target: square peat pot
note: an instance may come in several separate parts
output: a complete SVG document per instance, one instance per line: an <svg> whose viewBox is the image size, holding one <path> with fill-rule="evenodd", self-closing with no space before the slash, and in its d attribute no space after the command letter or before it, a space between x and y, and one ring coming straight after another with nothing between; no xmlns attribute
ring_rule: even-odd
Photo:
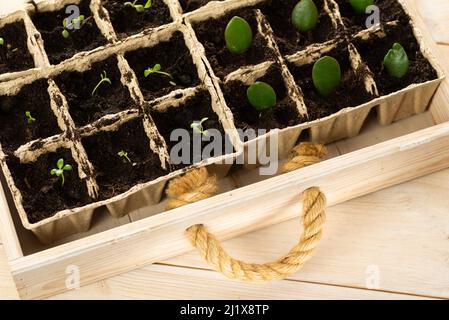
<svg viewBox="0 0 449 320"><path fill-rule="evenodd" d="M252 0L153 0L155 17L146 12L125 26L119 17L130 9L119 1L39 0L2 18L0 30L16 50L0 68L0 164L2 169L0 191L0 232L15 283L22 298L42 298L66 291L67 266L76 265L81 271L81 286L192 250L184 230L202 222L220 239L226 239L296 217L300 211L299 194L309 187L318 186L332 205L445 168L449 166L449 85L434 55L436 51L420 17L403 0L379 1L379 6L394 3L377 28L366 28L361 17L353 17L343 0L316 0L319 13L319 28L306 34L290 32L290 13L296 1ZM219 177L219 195L175 210L165 210L164 190L168 182L200 166ZM261 175L260 162L248 163L255 149L260 156L276 151L276 161L284 161L299 141L326 143L330 154L320 163L285 174ZM191 141L194 137L193 124L203 120L199 146L202 152L209 147L204 131L216 132L223 150L182 163L175 159L179 144L172 136L175 129L183 129ZM343 79L339 88L326 99L315 93L311 77L312 64L326 54L340 61ZM227 52L221 35L227 23L235 15L246 17L255 35L254 46L245 54L236 57ZM379 61L394 42L402 42L410 58L410 72L402 81L389 79ZM278 101L276 108L262 113L255 112L246 100L247 87L257 81L267 82L276 90ZM65 42L60 38L67 5L77 5L87 17L85 24ZM14 54L20 54L22 65L12 63ZM11 30L22 30L23 35L10 38ZM161 73L147 72L159 64ZM253 129L257 134L247 135L247 129ZM87 35L83 41L76 38L79 34Z"/></svg>

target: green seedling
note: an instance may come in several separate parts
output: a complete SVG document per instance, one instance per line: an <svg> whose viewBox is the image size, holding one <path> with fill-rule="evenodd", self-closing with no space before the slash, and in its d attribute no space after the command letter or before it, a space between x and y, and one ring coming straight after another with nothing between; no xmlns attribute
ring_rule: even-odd
<svg viewBox="0 0 449 320"><path fill-rule="evenodd" d="M277 98L275 90L268 84L264 82L256 82L247 89L247 96L248 100L253 107L260 112L275 107L277 103Z"/></svg>
<svg viewBox="0 0 449 320"><path fill-rule="evenodd" d="M204 130L203 124L208 120L207 116L206 118L204 118L200 121L196 121L191 124L191 128L197 133L199 134L203 134L204 136L208 136L208 134L209 134L207 130Z"/></svg>
<svg viewBox="0 0 449 320"><path fill-rule="evenodd" d="M145 5L142 5L136 4L138 0L136 0L132 2L125 2L124 6L129 6L133 8L138 12L140 13L144 12L152 7L152 0L148 0Z"/></svg>
<svg viewBox="0 0 449 320"><path fill-rule="evenodd" d="M28 122L28 124L32 124L37 121L34 117L33 118L30 111L26 111L25 114L25 116Z"/></svg>
<svg viewBox="0 0 449 320"><path fill-rule="evenodd" d="M144 71L144 74L145 78L146 78L152 74L159 74L167 77L171 79L170 84L173 84L171 85L176 86L176 84L173 77L170 73L162 71L162 68L160 64L156 64L153 68L149 68Z"/></svg>
<svg viewBox="0 0 449 320"><path fill-rule="evenodd" d="M100 87L103 83L109 83L107 84L112 85L112 81L107 77L107 75L106 71L103 71L100 76L101 76L101 80L99 82L93 90L91 94L93 96L94 96L96 92Z"/></svg>
<svg viewBox="0 0 449 320"><path fill-rule="evenodd" d="M238 54L242 54L246 52L251 46L253 42L253 33L251 27L248 22L244 19L235 15L230 21L227 26L225 32L225 40L227 48L231 53Z"/></svg>
<svg viewBox="0 0 449 320"><path fill-rule="evenodd" d="M60 178L61 180L61 185L64 186L65 182L64 172L67 171L72 171L72 166L68 164L64 164L64 160L63 159L59 159L57 162L57 168L51 170L51 172L50 172L52 176L56 176Z"/></svg>
<svg viewBox="0 0 449 320"><path fill-rule="evenodd" d="M410 63L408 56L402 45L398 43L394 43L393 47L389 51L385 57L383 61L383 65L384 65L386 69L388 74L393 77L400 78L404 77L409 71Z"/></svg>
<svg viewBox="0 0 449 320"><path fill-rule="evenodd" d="M354 11L358 14L365 14L368 7L374 4L374 0L349 0L349 2Z"/></svg>
<svg viewBox="0 0 449 320"><path fill-rule="evenodd" d="M128 152L127 152L123 150L122 150L117 153L117 154L120 158L124 159L125 163L127 160L127 162L132 163L132 162L128 155Z"/></svg>
<svg viewBox="0 0 449 320"><path fill-rule="evenodd" d="M62 32L62 36L67 39L68 38L70 37L69 29L75 25L78 24L82 25L81 24L85 21L85 17L84 15L80 15L78 18L72 19L72 20L69 24L68 21L69 20L65 19L63 21L63 25L64 29Z"/></svg>
<svg viewBox="0 0 449 320"><path fill-rule="evenodd" d="M330 95L341 83L341 70L339 62L335 59L328 56L324 56L315 63L313 67L312 74L313 82L316 89L321 96L326 97Z"/></svg>
<svg viewBox="0 0 449 320"><path fill-rule="evenodd" d="M4 40L1 36L0 38L0 45L3 46L5 41Z"/></svg>
<svg viewBox="0 0 449 320"><path fill-rule="evenodd" d="M306 32L311 30L315 28L318 22L319 13L317 8L313 0L302 0L297 3L292 13L292 21L294 25L298 30L302 32Z"/></svg>

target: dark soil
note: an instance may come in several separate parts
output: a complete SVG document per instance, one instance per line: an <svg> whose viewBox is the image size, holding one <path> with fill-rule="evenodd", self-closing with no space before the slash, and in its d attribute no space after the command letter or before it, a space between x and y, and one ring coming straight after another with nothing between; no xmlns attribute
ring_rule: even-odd
<svg viewBox="0 0 449 320"><path fill-rule="evenodd" d="M153 47L140 49L126 53L125 57L136 74L145 99L149 101L168 94L174 90L197 86L200 82L197 70L194 64L189 50L184 42L184 38L181 32L176 32L169 41L160 43ZM162 71L170 73L174 78L158 74L152 74L145 78L143 72L149 68L153 68L157 64L162 65ZM174 81L176 85L171 84L170 81Z"/></svg>
<svg viewBox="0 0 449 320"><path fill-rule="evenodd" d="M50 99L47 90L48 85L47 80L43 79L34 82L22 88L18 94L14 96L4 96L0 97L0 142L4 151L11 152L15 151L18 147L30 141L51 136L60 133L56 118L50 106ZM29 125L25 114L26 111L30 111L32 116L37 120L33 123Z"/></svg>
<svg viewBox="0 0 449 320"><path fill-rule="evenodd" d="M86 205L92 201L87 192L85 181L79 179L77 165L68 149L59 149L54 153L50 153L39 157L36 162L28 164L20 164L19 160L13 156L7 157L7 163L16 184L22 195L24 208L30 222L35 223L52 216L56 213L65 209L76 208ZM55 168L57 161L62 158L68 164L72 165L73 169L64 173L65 181L64 187L61 184L61 180L57 177L50 175L50 171Z"/></svg>
<svg viewBox="0 0 449 320"><path fill-rule="evenodd" d="M77 53L84 51L89 51L106 44L107 40L101 34L90 12L88 0L84 0L78 5L80 9L80 14L85 16L85 21L78 30L70 30L70 37L66 39L62 36L64 19L68 18L70 15L65 13L65 8L61 10L53 12L37 12L32 18L35 25L41 34L44 41L44 46L51 64L56 64L71 57Z"/></svg>
<svg viewBox="0 0 449 320"><path fill-rule="evenodd" d="M172 22L172 20L168 6L161 0L152 0L152 7L141 13L137 12L133 7L123 5L129 0L105 0L103 3L104 7L108 10L112 24L120 39L129 35L141 32L142 31L147 28L153 28ZM139 0L137 4L145 5L147 0Z"/></svg>
<svg viewBox="0 0 449 320"><path fill-rule="evenodd" d="M395 0L376 0L375 5L379 7L380 13L380 18L381 24L391 21L398 20L403 24L408 24L410 18L405 12L400 4ZM336 0L340 8L340 11L345 25L353 34L366 28L366 22L370 14L365 14L359 15L354 12L351 6L347 0Z"/></svg>
<svg viewBox="0 0 449 320"><path fill-rule="evenodd" d="M203 6L212 1L213 0L179 0L179 1L184 12L190 12L195 10ZM215 0L218 1L224 1L222 0Z"/></svg>
<svg viewBox="0 0 449 320"><path fill-rule="evenodd" d="M363 59L375 75L375 79L380 95L386 95L404 88L412 84L417 84L436 79L438 77L436 71L422 54L416 39L409 24L405 26L401 26L386 28L387 37L381 39L374 37L367 41L355 43ZM401 43L408 55L410 62L410 66L409 73L404 77L400 79L389 76L382 64L383 58L391 48L395 42Z"/></svg>
<svg viewBox="0 0 449 320"><path fill-rule="evenodd" d="M114 132L102 132L96 135L85 138L82 141L90 160L96 169L97 175L96 179L100 187L100 192L99 196L100 200L107 199L123 193L127 191L138 184L148 182L156 179L167 174L167 172L161 168L159 157L150 148L150 142L143 128L142 119L138 118L127 123ZM127 152L132 163L118 156L118 152L123 151Z"/></svg>
<svg viewBox="0 0 449 320"><path fill-rule="evenodd" d="M276 92L278 101L276 106L272 109L265 111L261 113L251 106L247 98L247 90L248 86L238 81L233 81L225 84L223 89L226 101L228 106L234 114L234 122L236 127L243 130L252 129L257 130L262 129L269 130L277 128L281 129L286 127L295 125L301 122L295 103L288 97L286 88L279 69L273 66L268 71L266 75L256 81L264 81L271 85ZM248 140L245 137L244 141Z"/></svg>
<svg viewBox="0 0 449 320"><path fill-rule="evenodd" d="M191 124L196 121L201 121L204 117L209 119L203 123L203 130L208 130L210 134L206 137L202 134L201 153L207 145L213 142L213 136L212 129L219 130L221 139L220 150L213 150L212 157L216 157L233 152L232 144L230 143L220 122L211 105L211 97L207 91L202 91L190 98L183 104L178 107L172 107L161 113L157 112L152 113L153 118L159 131L164 138L171 151L174 146L181 142L180 138L175 141L171 141L170 137L173 131L177 129L183 129L188 131L190 138L188 142L190 146L185 148L190 150L190 159L179 165L176 163L176 168L182 168L208 158L201 159L201 155L194 151L193 143L194 139L194 132L191 128ZM225 140L228 140L228 146L231 146L231 150L225 150ZM176 156L182 157L184 155L176 153ZM195 138L199 138L199 134L195 134Z"/></svg>
<svg viewBox="0 0 449 320"><path fill-rule="evenodd" d="M65 72L58 76L55 80L61 90L68 100L70 114L71 114L74 121L77 126L82 126L97 120L103 116L109 114L113 114L133 107L134 103L130 96L128 88L121 83L121 74L117 66L118 62L116 57L112 56L106 60L99 62L93 64L90 70L82 73L76 72ZM112 86L104 81L92 97L92 91L100 81L102 72L106 70L107 76L111 81Z"/></svg>
<svg viewBox="0 0 449 320"><path fill-rule="evenodd" d="M193 25L198 38L205 48L208 59L212 66L216 75L221 78L243 66L251 65L255 65L268 60L274 60L274 53L272 49L268 48L267 43L261 34L257 32L257 23L255 17L254 9L249 8L245 9L239 9L217 19L212 19ZM253 31L254 38L252 47L246 52L242 54L233 54L227 49L224 35L226 27L230 20L236 15L246 19L249 23Z"/></svg>
<svg viewBox="0 0 449 320"><path fill-rule="evenodd" d="M319 21L315 29L304 33L299 31L293 24L291 20L291 15L294 8L298 2L298 0L286 0L282 1L276 0L269 0L262 8L263 13L265 14L274 32L281 53L286 54L292 54L303 49L307 46L314 43L323 43L333 38L337 35L337 31L333 27L331 19L324 10L324 0L316 0L314 1L319 11Z"/></svg>
<svg viewBox="0 0 449 320"><path fill-rule="evenodd" d="M341 67L342 77L342 81L339 87L328 97L323 97L319 95L315 89L312 78L312 74L313 64L297 67L291 64L290 69L297 83L301 88L303 92L309 116L309 120L314 120L331 115L345 108L358 106L375 98L365 90L362 74L357 74L352 70L349 58L349 53L346 44L341 44L336 48L325 55L333 57L339 61Z"/></svg>
<svg viewBox="0 0 449 320"><path fill-rule="evenodd" d="M0 74L11 72L22 71L28 69L34 68L34 62L27 45L27 35L24 23L22 21L4 25L0 30L0 37L4 39L4 45L0 45Z"/></svg>

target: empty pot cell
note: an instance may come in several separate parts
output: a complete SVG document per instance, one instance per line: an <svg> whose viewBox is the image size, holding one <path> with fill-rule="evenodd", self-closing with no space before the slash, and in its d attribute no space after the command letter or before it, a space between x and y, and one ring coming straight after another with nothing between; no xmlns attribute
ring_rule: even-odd
<svg viewBox="0 0 449 320"><path fill-rule="evenodd" d="M247 8L236 10L224 16L219 17L200 22L194 25L195 31L199 40L203 45L205 49L207 57L212 66L216 75L221 78L243 66L250 65L255 65L268 60L274 60L274 52L268 45L263 35L258 32L254 9ZM251 47L245 52L241 54L232 53L227 49L224 34L227 26L229 22L234 16L238 16L247 20L251 27L254 37Z"/></svg>
<svg viewBox="0 0 449 320"><path fill-rule="evenodd" d="M46 79L42 79L25 86L14 96L0 96L0 142L4 151L11 152L15 151L18 147L26 143L40 138L44 138L52 136L61 132L58 126L56 118L51 108L49 95L47 91L48 84Z"/></svg>
<svg viewBox="0 0 449 320"><path fill-rule="evenodd" d="M143 12L139 12L136 8L130 5L125 5L125 3L133 3L133 1L121 0L108 0L103 1L103 5L109 13L110 18L115 31L120 38L143 31L144 29L157 27L172 22L172 20L169 9L163 0L152 0L152 4L150 8L145 9ZM138 0L134 5L145 5L148 0Z"/></svg>
<svg viewBox="0 0 449 320"><path fill-rule="evenodd" d="M128 88L121 83L121 74L118 68L118 62L116 56L112 56L106 60L99 62L93 64L91 69L85 72L65 72L58 76L55 80L60 89L67 99L70 113L74 121L77 126L82 126L97 120L103 116L109 114L113 114L133 107L134 103L130 96ZM108 79L111 83L104 80L101 82L104 77Z"/></svg>
<svg viewBox="0 0 449 320"><path fill-rule="evenodd" d="M21 21L7 24L0 29L0 37L3 41L0 45L0 74L10 72L21 71L33 68L34 64L33 59L28 49L27 42L27 35L24 23Z"/></svg>
<svg viewBox="0 0 449 320"><path fill-rule="evenodd" d="M297 110L296 105L288 95L280 70L276 66L272 66L264 76L254 82L259 81L264 82L272 86L276 93L277 99L277 103L275 107L261 112L255 109L248 101L247 94L248 85L239 81L231 81L223 85L223 89L227 105L234 114L234 121L236 128L244 130L251 129L256 130L263 129L268 131L277 128L281 129L289 126L293 126L301 122L301 118Z"/></svg>
<svg viewBox="0 0 449 320"><path fill-rule="evenodd" d="M194 64L189 50L185 44L182 32L176 32L169 41L160 43L153 47L140 49L126 53L125 57L136 74L140 87L145 99L149 101L159 97L164 96L175 90L194 87L200 83L197 70ZM164 74L157 72L145 75L145 70L152 69L157 65L161 65L161 70Z"/></svg>
<svg viewBox="0 0 449 320"><path fill-rule="evenodd" d="M336 113L345 108L358 106L375 98L365 90L363 79L364 74L355 73L351 67L349 53L346 44L341 44L326 54L326 55L334 58L339 62L341 70L341 83L329 96L325 97L321 96L317 91L314 85L312 77L312 71L314 64L310 64L299 67L290 64L290 69L299 87L302 89L310 120L316 120Z"/></svg>
<svg viewBox="0 0 449 320"><path fill-rule="evenodd" d="M213 0L179 0L179 1L184 12L190 12L196 10L212 1ZM223 0L215 0L218 1L225 1Z"/></svg>
<svg viewBox="0 0 449 320"><path fill-rule="evenodd" d="M171 107L164 111L153 112L152 116L160 133L164 138L171 152L174 146L179 146L183 143L189 144L188 148L190 151L189 155L175 153L171 155L172 162L177 158L186 157L182 164L178 164L182 161L176 161L176 167L181 168L206 159L210 157L217 157L225 154L229 154L234 151L232 145L221 124L217 115L212 108L210 94L206 91L201 91L194 96L189 98L178 106ZM177 129L184 130L186 137L188 132L189 141L179 138L175 141L171 141L171 134ZM201 137L201 154L193 149L194 132L198 133L196 137ZM201 156L206 146L211 145L211 143L217 143L217 149L215 149L209 154ZM195 132L191 126L194 123L202 123ZM221 143L217 140L214 140L219 131ZM230 149L226 150L226 145ZM207 118L204 122L200 121Z"/></svg>
<svg viewBox="0 0 449 320"><path fill-rule="evenodd" d="M135 186L139 184L149 182L167 174L167 172L161 168L159 156L150 149L150 142L144 130L141 117L126 123L116 131L106 132L101 132L93 136L83 138L82 141L91 162L94 166L97 175L96 179L100 189L100 200L107 199L123 193Z"/></svg>
<svg viewBox="0 0 449 320"><path fill-rule="evenodd" d="M371 10L368 14L357 14L351 6L348 0L336 0L339 6L341 15L345 26L349 28L353 32L357 32L367 28L367 21L368 23L368 27L370 27L373 19L369 17L373 14ZM381 24L391 21L399 20L402 24L407 24L410 19L400 4L395 0L375 0L374 3L379 9L380 19Z"/></svg>
<svg viewBox="0 0 449 320"><path fill-rule="evenodd" d="M373 73L380 95L386 95L407 87L412 84L417 84L426 82L432 80L437 79L438 76L436 71L420 51L420 47L409 24L405 26L401 25L394 27L385 28L386 37L382 38L373 35L369 40L356 42L356 46L364 61ZM402 45L408 56L410 63L409 71L404 77L400 78L393 77L389 75L383 65L383 59L388 52L396 42Z"/></svg>
<svg viewBox="0 0 449 320"><path fill-rule="evenodd" d="M63 210L81 207L90 203L93 201L88 194L85 182L78 177L78 165L74 160L69 149L58 149L56 152L47 154L40 157L33 163L23 164L14 156L7 157L7 164L10 170L16 186L20 190L23 200L23 206L30 222L35 223L50 217L58 212ZM62 176L51 175L51 171L58 168L57 164L59 159L63 159L64 165L71 165L71 171L67 167L63 170L64 184L62 182Z"/></svg>
<svg viewBox="0 0 449 320"><path fill-rule="evenodd" d="M286 0L282 1L276 0L271 0L263 5L262 10L266 16L272 28L280 50L284 54L292 54L303 49L307 46L314 43L322 43L327 41L336 36L336 31L333 27L331 19L328 14L324 11L324 0L313 0L319 11L319 20L316 26L313 30L305 32L300 31L292 24L292 12L299 0Z"/></svg>
<svg viewBox="0 0 449 320"><path fill-rule="evenodd" d="M51 64L56 64L71 57L77 53L84 51L89 51L106 44L106 40L100 32L91 13L88 0L83 0L79 5L73 4L69 4L64 8L58 11L48 12L37 12L32 18L33 22L38 30L41 34L44 41L44 46ZM84 16L85 20L80 24L72 23L75 18L65 12L68 5L76 5L79 9L79 14ZM64 20L69 18L73 20L67 24L68 37L63 37L64 25ZM81 26L77 30L76 26Z"/></svg>

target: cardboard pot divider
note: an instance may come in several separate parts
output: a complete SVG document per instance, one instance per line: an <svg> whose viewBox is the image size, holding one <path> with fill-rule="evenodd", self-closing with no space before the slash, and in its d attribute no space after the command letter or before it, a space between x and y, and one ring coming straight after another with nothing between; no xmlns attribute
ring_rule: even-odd
<svg viewBox="0 0 449 320"><path fill-rule="evenodd" d="M91 0L90 7L95 24L107 41L105 45L86 52L81 52L58 64L51 65L45 51L45 44L30 17L36 11L56 11L71 3L77 3L81 1L40 1L10 15L4 21L24 20L28 36L28 47L37 68L20 72L0 75L0 96L14 96L25 86L39 79L47 79L52 111L56 118L61 134L29 142L8 153L0 146L0 164L24 227L30 230L44 243L50 243L73 233L85 231L89 228L95 209L105 206L111 215L118 218L136 209L160 202L166 182L192 168L206 166L212 172L221 175L226 175L236 157L244 155L246 160L250 152L256 147L258 154L268 154L270 149L270 137L276 136L278 157L285 158L301 136L307 136L314 142L326 143L358 135L369 113L376 108L380 124L388 124L426 110L444 75L422 39L419 30L410 22L423 54L437 72L437 79L420 84L415 84L386 96L380 96L373 74L359 53L355 42L368 40L373 37L385 37L384 29L396 25L397 21L391 21L379 29L373 28L348 36L335 0L324 0L324 10L331 20L333 28L345 31L344 36L322 43L313 44L293 54L282 56L270 23L260 9L253 9L257 31L267 43L267 47L274 52L273 58L254 66L244 66L232 72L222 79L216 76L203 45L198 39L193 26L213 18L220 18L232 11L261 4L267 0L230 0L219 2L213 1L195 11L184 14L177 0L163 0L169 8L173 22L134 34L122 40L118 40L107 11L99 0ZM100 188L96 179L97 173L82 143L82 139L104 132L114 132L131 121L141 121L148 141L143 141L159 158L161 168L167 170L167 174L152 181L136 185L126 192L101 201L96 201ZM82 207L64 210L36 223L30 223L24 208L22 196L7 165L8 157L17 157L23 163L33 163L42 156L55 151L61 148L68 148L78 168L78 176L86 185L92 202ZM201 92L207 92L210 96L211 106L233 145L234 153L208 159L187 168L176 170L171 164L168 145L152 118L153 112L165 112L169 107L182 108L185 102ZM359 106L343 109L332 115L312 121L308 120L308 106L301 86L297 84L290 68L308 65L339 46L345 47L352 71L362 74L361 84L366 91L373 95L373 99ZM242 141L235 125L235 116L228 106L222 88L232 81L239 81L247 85L264 76L272 67L280 72L288 97L294 105L298 116L304 120L297 125L271 129L268 133L246 142ZM74 71L83 72L89 70L93 64L111 57L116 57L121 76L120 82L128 89L132 101L120 113L106 115L86 125L77 127L73 121L67 99L53 79L62 73ZM138 78L125 57L127 52L143 48L149 48L170 40L176 32L181 32L183 40L191 55L201 83L193 87L175 90L165 96L147 102L140 88Z"/></svg>

